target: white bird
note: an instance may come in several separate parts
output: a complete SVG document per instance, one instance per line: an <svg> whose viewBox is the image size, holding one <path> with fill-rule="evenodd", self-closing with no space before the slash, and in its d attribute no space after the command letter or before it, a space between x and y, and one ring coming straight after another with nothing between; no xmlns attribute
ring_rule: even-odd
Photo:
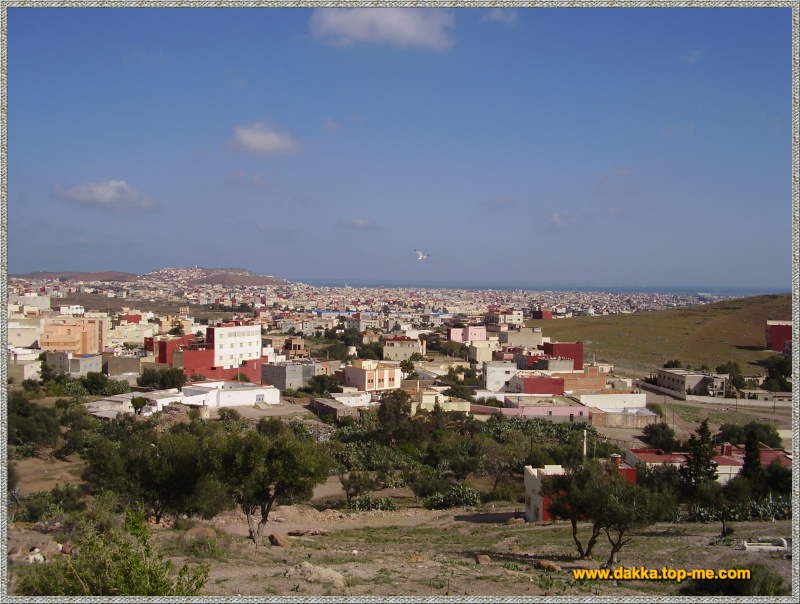
<svg viewBox="0 0 800 604"><path fill-rule="evenodd" d="M429 258L429 255L425 254L419 250L413 250L417 253L418 257L418 260L422 260L426 258Z"/></svg>

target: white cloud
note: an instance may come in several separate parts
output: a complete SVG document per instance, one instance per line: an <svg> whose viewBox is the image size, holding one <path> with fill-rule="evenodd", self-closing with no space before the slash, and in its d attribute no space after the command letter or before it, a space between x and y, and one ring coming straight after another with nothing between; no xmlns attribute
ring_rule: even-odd
<svg viewBox="0 0 800 604"><path fill-rule="evenodd" d="M563 211L553 212L550 217L550 223L554 226L560 228L564 228L572 226L578 222L576 220L567 209Z"/></svg>
<svg viewBox="0 0 800 604"><path fill-rule="evenodd" d="M108 180L104 181L66 188L59 185L54 185L53 190L56 195L68 201L82 205L115 212L142 212L154 209L154 204L146 195L138 191L126 182L121 180Z"/></svg>
<svg viewBox="0 0 800 604"><path fill-rule="evenodd" d="M698 62L703 56L703 52L697 49L692 49L681 55L680 59L685 62L692 64Z"/></svg>
<svg viewBox="0 0 800 604"><path fill-rule="evenodd" d="M451 47L454 43L446 30L454 27L454 20L451 14L440 9L420 8L328 8L314 10L310 23L312 32L316 38L329 40L332 44L343 46L361 42L374 43L386 43L401 46L409 46L437 50L445 50Z"/></svg>
<svg viewBox="0 0 800 604"><path fill-rule="evenodd" d="M235 126L234 137L228 143L228 148L248 153L266 154L292 152L299 151L302 147L290 134L277 132L266 124L260 121L249 126Z"/></svg>
<svg viewBox="0 0 800 604"><path fill-rule="evenodd" d="M517 20L517 11L512 9L500 9L496 8L490 10L483 15L483 20L503 23L507 25L514 25Z"/></svg>

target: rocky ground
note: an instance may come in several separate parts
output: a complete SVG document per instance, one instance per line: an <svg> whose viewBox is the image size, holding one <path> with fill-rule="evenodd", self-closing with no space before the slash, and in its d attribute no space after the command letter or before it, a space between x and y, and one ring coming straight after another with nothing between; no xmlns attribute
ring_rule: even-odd
<svg viewBox="0 0 800 604"><path fill-rule="evenodd" d="M411 505L397 511L352 513L306 506L280 506L271 514L260 546L248 539L245 515L233 510L185 531L166 524L152 527L153 541L176 564L209 564L211 573L204 594L211 596L493 596L497 597L551 595L585 596L674 595L679 586L670 582L618 581L574 581L572 568L599 568L609 553L605 538L598 543L593 559L577 560L568 523L529 524L517 517L519 508L497 506L478 509L432 511ZM791 562L781 555L744 552L739 546L742 539L791 535L791 522L735 524L737 540L722 543L717 539L719 524L660 524L635 535L631 544L622 550L621 564L660 568L729 568L758 561L771 565L791 585ZM46 561L60 555L58 527L45 534L39 526L9 526L9 567L12 580L35 547Z"/></svg>

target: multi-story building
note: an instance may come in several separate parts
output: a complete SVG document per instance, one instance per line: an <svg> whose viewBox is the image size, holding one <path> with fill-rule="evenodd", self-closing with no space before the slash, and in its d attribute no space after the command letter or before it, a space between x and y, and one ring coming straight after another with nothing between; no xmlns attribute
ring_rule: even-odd
<svg viewBox="0 0 800 604"><path fill-rule="evenodd" d="M454 342L465 343L479 341L483 341L487 339L487 328L483 325L470 325L463 327L458 327L450 328L448 331L449 340Z"/></svg>
<svg viewBox="0 0 800 604"><path fill-rule="evenodd" d="M398 365L392 365L373 360L361 359L356 359L352 365L345 366L342 371L342 381L345 386L353 387L360 391L371 392L380 392L400 388L402 380L402 372Z"/></svg>
<svg viewBox="0 0 800 604"><path fill-rule="evenodd" d="M261 325L253 324L235 324L227 323L208 327L206 331L206 346L214 348L214 366L227 369L239 367L243 361L261 358L262 352Z"/></svg>
<svg viewBox="0 0 800 604"><path fill-rule="evenodd" d="M484 387L488 390L494 392L499 392L504 391L510 386L510 382L517 373L519 371L515 363L508 361L491 361L483 363L483 369Z"/></svg>
<svg viewBox="0 0 800 604"><path fill-rule="evenodd" d="M384 360L400 361L407 360L414 354L426 355L426 341L422 339L413 338L405 336L393 336L383 339L383 356Z"/></svg>

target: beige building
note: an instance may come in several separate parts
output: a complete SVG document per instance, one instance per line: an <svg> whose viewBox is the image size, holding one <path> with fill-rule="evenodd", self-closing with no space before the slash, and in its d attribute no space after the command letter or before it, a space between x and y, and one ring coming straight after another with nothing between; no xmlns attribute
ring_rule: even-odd
<svg viewBox="0 0 800 604"><path fill-rule="evenodd" d="M67 319L61 318L56 320L48 321L45 326L40 346L42 350L47 351L67 352L74 355L95 354L100 351L99 342L99 325L95 323L89 323L77 318Z"/></svg>
<svg viewBox="0 0 800 604"><path fill-rule="evenodd" d="M381 392L400 388L402 380L402 372L399 366L382 363L374 360L356 359L352 365L345 366L342 372L342 379L343 385L353 387L360 391L369 392Z"/></svg>
<svg viewBox="0 0 800 604"><path fill-rule="evenodd" d="M690 394L704 396L724 396L726 383L729 376L725 374L718 374L707 372L673 368L658 368L656 378L657 386L685 394Z"/></svg>
<svg viewBox="0 0 800 604"><path fill-rule="evenodd" d="M384 360L399 361L408 360L414 353L425 356L426 352L426 344L425 340L403 336L394 336L383 339L383 356Z"/></svg>
<svg viewBox="0 0 800 604"><path fill-rule="evenodd" d="M416 400L412 405L412 409L411 414L413 415L422 410L432 412L437 404L445 411L462 411L468 414L470 413L470 402L466 400L444 395L440 391L433 389L425 389L416 393Z"/></svg>

